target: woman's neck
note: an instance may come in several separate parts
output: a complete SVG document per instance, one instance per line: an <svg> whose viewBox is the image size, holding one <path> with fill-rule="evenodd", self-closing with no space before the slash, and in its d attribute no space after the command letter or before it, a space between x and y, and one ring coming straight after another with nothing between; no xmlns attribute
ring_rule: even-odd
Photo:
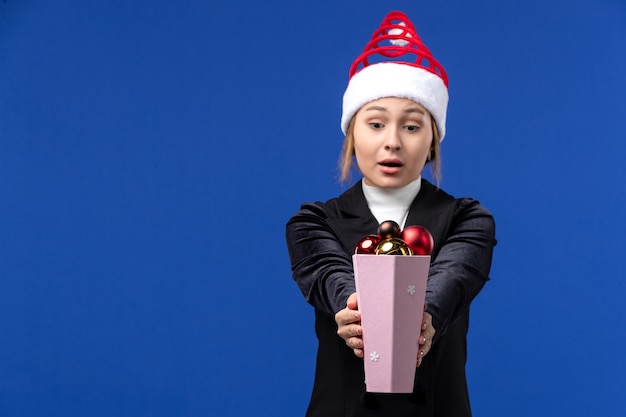
<svg viewBox="0 0 626 417"><path fill-rule="evenodd" d="M367 185L363 179L362 186L364 195L371 212L379 223L381 223L386 220L392 220L399 224L402 229L407 218L410 205L420 191L421 185L421 177L418 177L416 180L401 188L396 189L382 188Z"/></svg>

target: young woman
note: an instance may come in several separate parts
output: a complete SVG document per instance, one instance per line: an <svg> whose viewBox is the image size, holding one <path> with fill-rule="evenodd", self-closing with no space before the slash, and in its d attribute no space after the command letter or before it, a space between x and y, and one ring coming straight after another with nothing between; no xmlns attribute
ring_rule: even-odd
<svg viewBox="0 0 626 417"><path fill-rule="evenodd" d="M425 164L432 164L435 178L439 179L440 143L444 136L448 97L446 73L421 41L413 25L402 12L390 12L350 70L350 80L343 99L342 129L345 137L340 164L342 179L346 180L354 159L363 178L342 195L325 203L305 203L287 224L287 241L294 278L307 301L315 307L317 337L319 341L315 381L307 416L471 416L465 372L466 346L470 304L488 279L495 238L495 226L491 214L475 200L468 198L454 198L420 176ZM419 225L426 227L433 234L435 245L432 253L413 394L373 394L365 392L362 331L355 289L352 259L355 247L364 236L375 233L380 222L394 219L400 226Z"/></svg>

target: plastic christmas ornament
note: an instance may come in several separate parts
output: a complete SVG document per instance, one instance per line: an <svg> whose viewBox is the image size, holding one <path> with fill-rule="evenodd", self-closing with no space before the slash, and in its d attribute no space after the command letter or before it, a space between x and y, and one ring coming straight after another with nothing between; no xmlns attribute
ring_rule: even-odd
<svg viewBox="0 0 626 417"><path fill-rule="evenodd" d="M404 228L399 237L411 248L415 255L431 255L434 245L434 240L431 233L424 227L416 225L412 225Z"/></svg>
<svg viewBox="0 0 626 417"><path fill-rule="evenodd" d="M360 240L355 249L355 254L375 254L377 247L381 240L381 238L377 235L369 235Z"/></svg>
<svg viewBox="0 0 626 417"><path fill-rule="evenodd" d="M397 222L390 220L381 222L379 226L377 232L381 239L396 238L400 236L401 231L400 227Z"/></svg>
<svg viewBox="0 0 626 417"><path fill-rule="evenodd" d="M401 239L396 237L392 237L381 241L376 250L376 255L397 255L408 256L413 255L412 249Z"/></svg>

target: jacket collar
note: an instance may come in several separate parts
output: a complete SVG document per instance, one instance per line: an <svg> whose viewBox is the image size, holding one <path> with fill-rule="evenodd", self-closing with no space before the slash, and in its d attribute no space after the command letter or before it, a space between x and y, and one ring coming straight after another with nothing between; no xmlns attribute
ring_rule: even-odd
<svg viewBox="0 0 626 417"><path fill-rule="evenodd" d="M378 227L377 221L369 209L362 188L362 181L358 182L339 197L337 211L335 216L329 216L328 221L332 228L337 234L348 253L352 253L358 242L368 234L375 234ZM443 209L450 206L441 204L451 201L452 197L437 188L422 177L421 190L410 206L406 225L420 225L427 228L433 234L435 241L435 248L433 255L438 251L440 241L446 233L442 228L440 213Z"/></svg>
<svg viewBox="0 0 626 417"><path fill-rule="evenodd" d="M338 199L338 207L337 217L333 218L328 218L328 222L341 240L345 248L350 253L352 254L358 242L368 234L375 234L379 225L369 209L367 202L363 193L362 182L358 181L355 185L341 195Z"/></svg>

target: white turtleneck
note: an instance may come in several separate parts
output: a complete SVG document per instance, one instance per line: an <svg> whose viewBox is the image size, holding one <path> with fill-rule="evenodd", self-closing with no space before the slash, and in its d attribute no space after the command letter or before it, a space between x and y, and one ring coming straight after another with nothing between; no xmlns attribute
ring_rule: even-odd
<svg viewBox="0 0 626 417"><path fill-rule="evenodd" d="M362 186L364 195L370 210L379 224L387 220L393 220L403 229L408 215L409 207L419 192L421 187L421 176L414 181L399 189L393 189L381 188L367 185L362 179Z"/></svg>

